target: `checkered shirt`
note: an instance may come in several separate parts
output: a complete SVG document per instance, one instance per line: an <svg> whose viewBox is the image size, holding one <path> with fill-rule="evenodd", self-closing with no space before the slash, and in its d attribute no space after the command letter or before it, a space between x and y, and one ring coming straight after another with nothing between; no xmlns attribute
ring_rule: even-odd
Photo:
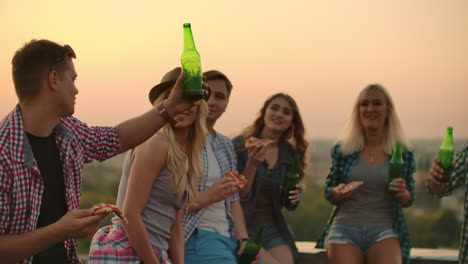
<svg viewBox="0 0 468 264"><path fill-rule="evenodd" d="M224 172L227 172L237 170L237 158L231 141L225 136L215 131L212 133L213 139L211 145L219 165L222 172L221 178L225 177ZM198 226L205 208L202 208L198 210L189 213L185 216L183 228L184 230L185 240L187 241ZM236 194L225 199L225 204L226 214L228 218L229 226L229 232L234 239L234 223L230 212L231 204L234 201L239 200L239 196ZM202 153L202 157L203 169L205 173L208 172L208 159L206 145ZM198 191L201 192L205 191L211 186L207 186L207 177L206 174L203 183L198 186Z"/></svg>
<svg viewBox="0 0 468 264"><path fill-rule="evenodd" d="M37 221L39 216L43 192L44 188L39 169L23 127L23 119L18 105L0 124L0 235L25 233L36 229ZM116 130L110 127L90 127L73 117L60 118L60 123L55 129L57 146L62 165L65 184L65 195L68 211L80 208L81 175L83 164L95 160L103 161L117 154L119 147L119 142ZM70 263L80 263L77 254L75 240L67 240L65 244L68 258ZM28 259L20 261L20 263L32 263L32 256Z"/></svg>
<svg viewBox="0 0 468 264"><path fill-rule="evenodd" d="M465 187L464 220L462 226L462 230L461 243L459 255L459 263L464 264L468 264L468 143L466 143L457 153L455 160L456 165L451 174L450 180L447 184L445 191L441 196L446 196L451 194L457 189L464 185Z"/></svg>
<svg viewBox="0 0 468 264"><path fill-rule="evenodd" d="M393 230L399 237L400 242L402 246L403 263L408 264L410 263L410 254L411 246L408 228L406 222L403 212L402 207L408 207L415 201L415 184L413 176L416 166L414 159L413 153L405 149L403 153L404 166L403 171L403 177L406 181L407 187L411 194L411 198L409 204L401 204L398 199L394 198L392 203L393 221ZM345 155L340 152L341 145L336 145L332 151L332 165L327 180L325 190L325 195L326 199L336 206L340 205L332 199L332 189L341 183L349 183L349 175L356 164L359 156L359 152L356 152L350 155ZM339 207L335 207L325 230L317 242L317 248L324 248L325 240L329 232L338 208Z"/></svg>

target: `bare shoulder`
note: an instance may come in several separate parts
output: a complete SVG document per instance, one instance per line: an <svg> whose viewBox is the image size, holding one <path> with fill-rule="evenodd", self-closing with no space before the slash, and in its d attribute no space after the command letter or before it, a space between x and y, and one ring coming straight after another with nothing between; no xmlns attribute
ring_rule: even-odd
<svg viewBox="0 0 468 264"><path fill-rule="evenodd" d="M140 145L135 149L135 157L153 160L156 158L166 161L167 153L169 149L170 142L168 137L159 133L157 133Z"/></svg>

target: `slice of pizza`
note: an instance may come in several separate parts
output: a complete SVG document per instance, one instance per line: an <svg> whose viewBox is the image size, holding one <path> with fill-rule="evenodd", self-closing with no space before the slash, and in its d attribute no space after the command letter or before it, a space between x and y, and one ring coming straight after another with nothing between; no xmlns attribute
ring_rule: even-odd
<svg viewBox="0 0 468 264"><path fill-rule="evenodd" d="M245 145L246 149L251 149L260 147L265 146L273 142L274 142L274 140L268 139L262 139L254 137L251 137L245 141Z"/></svg>
<svg viewBox="0 0 468 264"><path fill-rule="evenodd" d="M356 189L361 186L364 182L362 181L353 181L343 185L340 189L341 192L343 193L347 193L352 191Z"/></svg>
<svg viewBox="0 0 468 264"><path fill-rule="evenodd" d="M238 183L238 187L241 189L243 189L244 188L246 184L246 180L244 175L241 175L237 172L239 171L232 171L230 172L226 172L225 175L232 178Z"/></svg>
<svg viewBox="0 0 468 264"><path fill-rule="evenodd" d="M123 214L122 212L117 206L109 204L100 203L100 204L93 206L94 213L95 215L102 214L106 214L112 212L121 219L127 223L128 223L127 219L126 218Z"/></svg>

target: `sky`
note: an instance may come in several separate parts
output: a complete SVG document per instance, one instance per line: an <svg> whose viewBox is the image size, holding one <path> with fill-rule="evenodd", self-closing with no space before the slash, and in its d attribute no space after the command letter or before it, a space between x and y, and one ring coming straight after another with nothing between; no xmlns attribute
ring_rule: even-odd
<svg viewBox="0 0 468 264"><path fill-rule="evenodd" d="M293 0L289 1L265 0L248 1L244 0L231 1L99 0L64 1L60 0L24 1L0 0L0 34L2 38L0 49L0 119L5 116L18 104L11 76L11 60L14 52L29 40L43 38L71 45L77 54L75 65L78 75L77 86L80 92L77 96L75 116L90 125L116 125L122 121L141 114L149 109L148 92L170 70L179 65L183 46L182 23L191 22L196 45L201 57L203 70L220 70L230 78L234 86L227 111L216 124L216 130L233 137L254 120L264 101L271 95L278 92L288 93L296 99L304 122L308 139L336 139L342 132L349 117L356 97L360 90L370 83L380 83L389 90L406 134L412 139L435 139L444 137L447 125L454 126L454 138L468 138L468 116L467 112L468 86L468 0L392 0Z"/></svg>

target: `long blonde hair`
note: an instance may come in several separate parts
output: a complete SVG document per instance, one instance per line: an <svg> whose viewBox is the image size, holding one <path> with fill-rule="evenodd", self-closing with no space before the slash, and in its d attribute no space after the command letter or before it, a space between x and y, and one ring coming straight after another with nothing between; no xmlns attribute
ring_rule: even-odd
<svg viewBox="0 0 468 264"><path fill-rule="evenodd" d="M158 132L168 137L170 141L166 164L168 168L171 172L170 176L172 189L180 197L186 189L188 193L188 200L187 205L189 206L194 203L198 185L202 180L204 176L201 158L202 153L208 133L206 126L206 118L208 111L207 103L202 99L198 104L198 110L196 119L190 128L190 131L186 143L188 152L185 152L181 145L176 141L171 124L167 124ZM157 105L162 102L170 90L169 89L161 93L155 101L153 105Z"/></svg>
<svg viewBox="0 0 468 264"><path fill-rule="evenodd" d="M389 155L392 153L397 141L400 141L407 149L411 149L412 147L406 137L403 130L399 119L392 99L388 91L380 84L368 84L359 94L356 99L350 119L348 121L345 131L338 141L341 145L341 153L348 155L361 150L364 146L365 142L364 137L364 130L360 121L359 106L363 96L370 90L375 90L381 92L385 97L387 109L387 118L385 121L385 132L384 139L385 143L384 150Z"/></svg>

